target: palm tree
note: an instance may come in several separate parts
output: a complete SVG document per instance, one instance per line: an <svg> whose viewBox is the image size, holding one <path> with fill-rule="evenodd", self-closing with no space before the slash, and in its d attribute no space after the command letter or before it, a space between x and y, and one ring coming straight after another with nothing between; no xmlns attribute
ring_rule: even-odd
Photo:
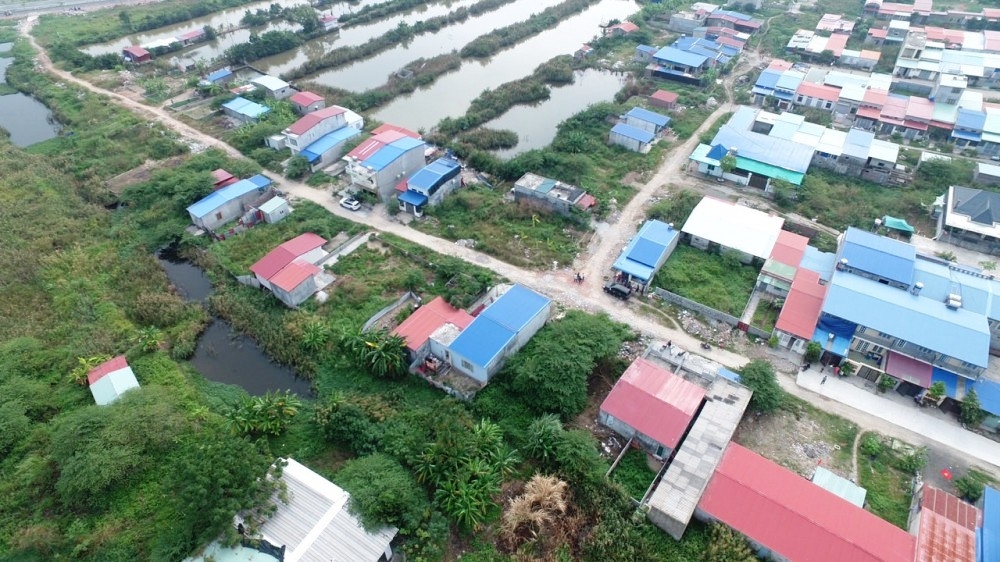
<svg viewBox="0 0 1000 562"><path fill-rule="evenodd" d="M344 341L346 347L359 365L378 377L383 378L398 378L405 375L407 366L405 349L405 338L391 334L385 328L373 331L359 332L347 336Z"/></svg>

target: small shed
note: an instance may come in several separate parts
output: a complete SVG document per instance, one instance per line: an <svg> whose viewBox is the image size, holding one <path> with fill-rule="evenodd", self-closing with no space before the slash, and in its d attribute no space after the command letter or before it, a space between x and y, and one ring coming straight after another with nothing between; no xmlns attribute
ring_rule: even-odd
<svg viewBox="0 0 1000 562"><path fill-rule="evenodd" d="M213 189L219 189L237 182L240 180L227 171L223 169L217 169L211 172L214 179Z"/></svg>
<svg viewBox="0 0 1000 562"><path fill-rule="evenodd" d="M625 116L625 124L632 127L657 135L661 134L669 125L670 118L661 114L638 107L633 107Z"/></svg>
<svg viewBox="0 0 1000 562"><path fill-rule="evenodd" d="M269 224L276 223L291 213L292 209L289 205L288 201L281 197L276 196L270 199L258 207L264 221Z"/></svg>
<svg viewBox="0 0 1000 562"><path fill-rule="evenodd" d="M302 91L295 94L288 98L297 114L304 115L322 108L326 107L324 98L318 94L308 91Z"/></svg>
<svg viewBox="0 0 1000 562"><path fill-rule="evenodd" d="M587 44L583 44L574 54L574 58L581 59L590 56L593 52L593 48Z"/></svg>
<svg viewBox="0 0 1000 562"><path fill-rule="evenodd" d="M1000 166L983 163L978 163L975 170L973 179L974 183L989 185L993 185L1000 184Z"/></svg>
<svg viewBox="0 0 1000 562"><path fill-rule="evenodd" d="M611 268L618 272L618 281L630 285L638 284L638 290L644 290L675 249L679 239L679 232L671 225L655 219L646 222L629 242Z"/></svg>
<svg viewBox="0 0 1000 562"><path fill-rule="evenodd" d="M123 48L122 55L126 62L129 62L137 64L150 61L152 56L150 52L141 46L133 45Z"/></svg>
<svg viewBox="0 0 1000 562"><path fill-rule="evenodd" d="M287 82L276 77L268 75L263 75L251 80L251 84L266 91L266 96L276 99L284 99L293 95L295 91Z"/></svg>
<svg viewBox="0 0 1000 562"><path fill-rule="evenodd" d="M269 112L270 108L242 97L237 97L222 105L223 112L228 116L233 118L243 123L257 122L261 117Z"/></svg>
<svg viewBox="0 0 1000 562"><path fill-rule="evenodd" d="M649 102L652 106L669 110L673 110L676 109L679 96L677 93L661 89L653 93L649 98Z"/></svg>
<svg viewBox="0 0 1000 562"><path fill-rule="evenodd" d="M811 481L818 486L848 501L858 507L862 508L864 507L867 490L823 467L818 466L815 470Z"/></svg>
<svg viewBox="0 0 1000 562"><path fill-rule="evenodd" d="M118 356L96 367L88 373L87 378L90 390L97 405L106 405L112 403L127 391L140 386L132 370L124 356Z"/></svg>
<svg viewBox="0 0 1000 562"><path fill-rule="evenodd" d="M636 152L647 153L650 149L652 141L655 139L655 135L641 129L622 123L617 123L611 130L609 137L609 143L625 147L629 150Z"/></svg>
<svg viewBox="0 0 1000 562"><path fill-rule="evenodd" d="M214 71L205 76L204 81L209 84L216 84L222 86L230 83L235 79L235 75L230 68L226 67Z"/></svg>

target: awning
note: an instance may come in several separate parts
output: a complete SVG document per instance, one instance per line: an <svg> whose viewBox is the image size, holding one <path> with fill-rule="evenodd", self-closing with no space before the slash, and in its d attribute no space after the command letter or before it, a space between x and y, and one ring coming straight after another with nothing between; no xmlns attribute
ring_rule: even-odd
<svg viewBox="0 0 1000 562"><path fill-rule="evenodd" d="M971 384L971 386L976 392L983 410L997 416L1000 416L1000 383L986 379L981 380Z"/></svg>
<svg viewBox="0 0 1000 562"><path fill-rule="evenodd" d="M804 177L804 173L795 172L739 156L736 159L738 169L775 179L779 179L797 185L801 185Z"/></svg>
<svg viewBox="0 0 1000 562"><path fill-rule="evenodd" d="M416 207L420 207L424 205L428 202L428 197L415 191L408 190L399 195L399 200L405 203L407 203Z"/></svg>
<svg viewBox="0 0 1000 562"><path fill-rule="evenodd" d="M819 343L823 347L824 351L828 351L842 357L846 357L848 352L849 347L852 337L838 334L824 329L822 324L816 328L813 336L812 341ZM834 334L834 338L832 341L828 338L830 334Z"/></svg>
<svg viewBox="0 0 1000 562"><path fill-rule="evenodd" d="M957 129L953 129L951 133L952 137L970 141L980 142L981 138L981 134L968 132Z"/></svg>
<svg viewBox="0 0 1000 562"><path fill-rule="evenodd" d="M299 153L299 155L305 158L310 164L315 162L321 157L319 155L307 150L304 150Z"/></svg>
<svg viewBox="0 0 1000 562"><path fill-rule="evenodd" d="M915 233L915 228L909 225L905 219L896 218L888 215L882 217L882 224L887 228L912 234Z"/></svg>
<svg viewBox="0 0 1000 562"><path fill-rule="evenodd" d="M933 366L917 360L891 351L887 351L885 371L889 374L902 380L927 388L931 386Z"/></svg>
<svg viewBox="0 0 1000 562"><path fill-rule="evenodd" d="M954 373L941 369L937 367L933 367L931 380L932 384L938 382L944 383L946 391L946 396L954 399L958 399L957 393L959 376Z"/></svg>

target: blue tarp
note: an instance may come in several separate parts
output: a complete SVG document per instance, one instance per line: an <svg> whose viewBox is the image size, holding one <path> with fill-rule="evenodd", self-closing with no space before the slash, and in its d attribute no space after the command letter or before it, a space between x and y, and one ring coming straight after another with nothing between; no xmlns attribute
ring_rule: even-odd
<svg viewBox="0 0 1000 562"><path fill-rule="evenodd" d="M400 194L398 197L400 201L407 203L416 207L420 207L424 205L428 202L428 197L420 193L411 190L407 190Z"/></svg>
<svg viewBox="0 0 1000 562"><path fill-rule="evenodd" d="M719 376L737 383L742 383L741 376L737 373L729 370L723 367L720 367L718 373Z"/></svg>
<svg viewBox="0 0 1000 562"><path fill-rule="evenodd" d="M820 318L812 340L822 345L824 349L843 357L846 356L857 325L851 322L824 314ZM831 332L835 336L833 342L830 344L829 335Z"/></svg>

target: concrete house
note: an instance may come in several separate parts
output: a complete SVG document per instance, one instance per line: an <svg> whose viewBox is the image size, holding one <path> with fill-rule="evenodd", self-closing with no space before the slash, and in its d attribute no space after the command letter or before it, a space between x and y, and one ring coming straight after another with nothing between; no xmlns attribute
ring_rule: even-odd
<svg viewBox="0 0 1000 562"><path fill-rule="evenodd" d="M634 107L625 114L625 124L632 127L651 133L654 135L659 135L669 126L670 118L661 114L638 107Z"/></svg>
<svg viewBox="0 0 1000 562"><path fill-rule="evenodd" d="M410 213L417 217L421 217L426 206L434 206L440 203L444 198L462 185L461 171L462 167L456 160L446 157L437 159L415 173L403 183L399 184L401 188L398 198L399 207L401 211Z"/></svg>
<svg viewBox="0 0 1000 562"><path fill-rule="evenodd" d="M140 386L132 370L124 356L119 356L101 364L88 372L87 379L90 390L96 404L101 406L109 404L115 401L124 393Z"/></svg>
<svg viewBox="0 0 1000 562"><path fill-rule="evenodd" d="M809 342L813 340L826 292L826 287L821 283L819 274L806 268L800 268L796 271L783 307L780 312L773 334L778 337L779 345L796 353L804 353Z"/></svg>
<svg viewBox="0 0 1000 562"><path fill-rule="evenodd" d="M306 91L294 93L289 99L296 113L302 115L307 114L322 108L326 107L325 99L321 96L312 92Z"/></svg>
<svg viewBox="0 0 1000 562"><path fill-rule="evenodd" d="M654 134L638 128L622 123L617 123L611 130L609 136L609 144L618 145L634 152L648 153L655 138Z"/></svg>
<svg viewBox="0 0 1000 562"><path fill-rule="evenodd" d="M250 83L260 89L264 90L266 96L275 99L285 99L293 95L296 91L285 81L273 76L268 75L264 75L252 79Z"/></svg>
<svg viewBox="0 0 1000 562"><path fill-rule="evenodd" d="M299 154L316 141L327 134L348 126L359 130L363 128L363 119L353 112L339 106L331 106L308 113L282 131L285 138L284 143L291 150L293 155Z"/></svg>
<svg viewBox="0 0 1000 562"><path fill-rule="evenodd" d="M125 61L135 64L139 64L151 61L152 57L151 53L143 47L137 45L134 45L123 48L122 55Z"/></svg>
<svg viewBox="0 0 1000 562"><path fill-rule="evenodd" d="M680 237L674 226L655 219L646 221L625 247L612 266L617 273L616 277L617 281L636 290L645 291L657 273L675 249Z"/></svg>
<svg viewBox="0 0 1000 562"><path fill-rule="evenodd" d="M395 187L425 165L424 152L427 144L418 137L414 137L397 130L385 130L364 141L343 157L347 164L347 171L352 183L367 191L377 194L383 201L387 201L395 192Z"/></svg>
<svg viewBox="0 0 1000 562"><path fill-rule="evenodd" d="M974 171L973 182L977 184L988 185L993 185L1000 184L1000 166L979 162Z"/></svg>
<svg viewBox="0 0 1000 562"><path fill-rule="evenodd" d="M516 202L526 201L553 212L568 215L574 208L584 211L591 209L596 203L596 199L581 188L528 172L516 181L512 190Z"/></svg>
<svg viewBox="0 0 1000 562"><path fill-rule="evenodd" d="M271 550L281 551L285 561L315 562L336 560L363 562L380 562L392 559L391 543L397 532L392 526L366 531L358 518L349 511L350 494L338 486L293 459L284 459L280 480L284 485L271 500L276 507L275 512L267 517L255 535L245 537L250 540L259 540L271 546ZM245 559L226 556L221 551L212 558L223 560ZM258 551L253 560L262 555Z"/></svg>
<svg viewBox="0 0 1000 562"><path fill-rule="evenodd" d="M201 80L200 85L207 86L215 85L224 86L232 82L236 77L230 68L226 67L214 71L208 74Z"/></svg>
<svg viewBox="0 0 1000 562"><path fill-rule="evenodd" d="M315 265L323 260L327 254L322 247L327 241L321 237L311 233L305 233L281 244L255 263L250 268L260 286L270 291L288 307L295 308L318 291L333 281L332 277L323 274L321 269Z"/></svg>
<svg viewBox="0 0 1000 562"><path fill-rule="evenodd" d="M996 254L1000 248L1000 193L959 186L950 186L945 195L943 214L939 220L941 232L946 235L937 238L947 240L960 246L976 249L985 253Z"/></svg>
<svg viewBox="0 0 1000 562"><path fill-rule="evenodd" d="M649 97L649 102L652 106L668 110L672 110L676 109L677 103L679 96L677 93L664 90L658 90Z"/></svg>
<svg viewBox="0 0 1000 562"><path fill-rule="evenodd" d="M268 224L273 224L283 219L291 213L292 209L289 205L288 201L281 197L275 196L264 203L258 206L258 210L264 222Z"/></svg>
<svg viewBox="0 0 1000 562"><path fill-rule="evenodd" d="M482 385L486 385L491 377L501 368L507 359L525 345L547 321L551 307L551 300L521 285L513 285L484 309L451 343L444 352L444 358L457 371L473 379Z"/></svg>
<svg viewBox="0 0 1000 562"><path fill-rule="evenodd" d="M635 53L632 60L635 62L647 64L653 61L653 55L659 50L655 47L644 45L640 45L635 48Z"/></svg>
<svg viewBox="0 0 1000 562"><path fill-rule="evenodd" d="M222 109L226 115L235 119L241 123L254 123L271 110L268 107L239 96L222 105Z"/></svg>
<svg viewBox="0 0 1000 562"><path fill-rule="evenodd" d="M705 389L687 381L645 358L639 357L631 364L618 380L600 407L598 421L626 439L631 439L643 449L660 459L668 457L678 445L691 424L705 397Z"/></svg>
<svg viewBox="0 0 1000 562"><path fill-rule="evenodd" d="M221 226L242 216L246 210L245 206L250 204L269 191L271 184L271 180L261 175L257 175L250 178L242 180L217 190L187 208L193 224L205 230L214 230Z"/></svg>

